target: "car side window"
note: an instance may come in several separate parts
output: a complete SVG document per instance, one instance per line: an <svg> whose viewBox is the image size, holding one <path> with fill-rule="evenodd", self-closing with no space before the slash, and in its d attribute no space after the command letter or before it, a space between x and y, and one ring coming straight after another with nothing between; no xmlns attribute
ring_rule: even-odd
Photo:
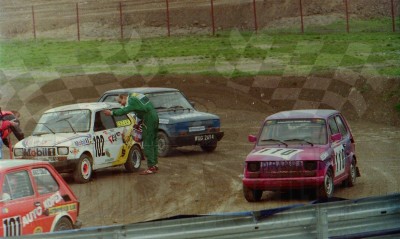
<svg viewBox="0 0 400 239"><path fill-rule="evenodd" d="M118 95L108 95L106 96L100 101L105 102L117 102L116 97L118 97Z"/></svg>
<svg viewBox="0 0 400 239"><path fill-rule="evenodd" d="M97 112L96 112L95 116L94 127L94 131L100 131L108 129L115 128L116 127L113 119L112 116L107 116L101 111Z"/></svg>
<svg viewBox="0 0 400 239"><path fill-rule="evenodd" d="M339 133L339 130L337 125L334 119L335 118L330 118L328 121L329 127L331 132L331 136L332 135Z"/></svg>
<svg viewBox="0 0 400 239"><path fill-rule="evenodd" d="M29 175L27 171L20 171L18 172L10 173L5 176L5 179L3 183L3 190L2 194L6 193L10 195L11 196L11 200L13 200L25 197L31 196L34 194L31 182Z"/></svg>
<svg viewBox="0 0 400 239"><path fill-rule="evenodd" d="M32 174L39 194L41 195L55 192L59 190L59 186L58 184L49 171L45 168L35 168L33 169L32 170Z"/></svg>
<svg viewBox="0 0 400 239"><path fill-rule="evenodd" d="M345 125L344 124L340 116L338 114L335 118L336 122L340 132L343 135L341 136L345 136L349 133L348 132Z"/></svg>

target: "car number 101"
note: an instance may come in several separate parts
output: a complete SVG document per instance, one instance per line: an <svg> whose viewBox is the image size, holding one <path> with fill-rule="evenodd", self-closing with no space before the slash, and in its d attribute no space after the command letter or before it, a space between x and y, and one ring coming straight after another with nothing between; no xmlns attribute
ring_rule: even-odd
<svg viewBox="0 0 400 239"><path fill-rule="evenodd" d="M196 142L203 141L213 140L214 139L214 135L201 135L199 136L195 136L195 140Z"/></svg>

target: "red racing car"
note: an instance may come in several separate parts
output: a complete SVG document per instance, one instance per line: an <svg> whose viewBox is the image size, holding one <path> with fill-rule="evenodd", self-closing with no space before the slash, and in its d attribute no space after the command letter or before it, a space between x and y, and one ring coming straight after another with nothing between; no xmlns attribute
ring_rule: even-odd
<svg viewBox="0 0 400 239"><path fill-rule="evenodd" d="M250 135L248 140L255 143L254 148L246 158L243 179L243 193L247 201L252 202L261 200L263 191L282 191L295 189L316 188L320 198L329 198L333 196L334 185L343 183L349 186L353 186L359 173L355 151L355 142L347 121L340 112L333 110L296 110L277 113L266 118L257 137Z"/></svg>
<svg viewBox="0 0 400 239"><path fill-rule="evenodd" d="M0 237L10 237L31 234L73 229L81 227L81 222L77 219L79 212L79 203L77 198L64 180L49 163L40 161L24 160L0 160L0 204L1 212L0 217L1 221L0 228Z"/></svg>

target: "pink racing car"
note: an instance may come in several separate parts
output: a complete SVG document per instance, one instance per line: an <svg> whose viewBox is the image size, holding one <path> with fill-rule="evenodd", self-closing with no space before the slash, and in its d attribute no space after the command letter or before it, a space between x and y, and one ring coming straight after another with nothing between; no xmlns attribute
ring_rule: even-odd
<svg viewBox="0 0 400 239"><path fill-rule="evenodd" d="M334 186L342 183L352 187L355 183L356 177L360 176L355 153L355 142L347 121L340 112L333 110L295 110L276 113L266 118L257 137L250 134L249 141L256 144L246 159L243 178L243 193L247 201L252 202L260 201L263 191L282 191L296 189L315 188L319 198L329 198L333 196Z"/></svg>

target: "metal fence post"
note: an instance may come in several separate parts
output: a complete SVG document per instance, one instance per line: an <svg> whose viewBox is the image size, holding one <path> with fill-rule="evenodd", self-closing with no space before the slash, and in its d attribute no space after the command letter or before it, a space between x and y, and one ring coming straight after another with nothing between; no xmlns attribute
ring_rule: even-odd
<svg viewBox="0 0 400 239"><path fill-rule="evenodd" d="M254 17L255 31L257 34L258 30L257 15L256 4L256 0L253 0L253 5Z"/></svg>
<svg viewBox="0 0 400 239"><path fill-rule="evenodd" d="M301 25L301 32L303 35L304 31L304 27L303 12L303 7L302 0L299 0L300 8Z"/></svg>
<svg viewBox="0 0 400 239"><path fill-rule="evenodd" d="M346 20L346 30L348 34L349 32L349 19L348 4L348 0L344 0L345 4L345 8Z"/></svg>
<svg viewBox="0 0 400 239"><path fill-rule="evenodd" d="M32 17L33 31L34 38L36 41L36 29L35 16L34 7L32 4Z"/></svg>
<svg viewBox="0 0 400 239"><path fill-rule="evenodd" d="M214 37L215 33L215 24L214 11L214 7L213 0L211 0L211 12L212 28L212 34Z"/></svg>
<svg viewBox="0 0 400 239"><path fill-rule="evenodd" d="M328 234L328 221L327 210L319 207L317 207L316 210L317 210L316 214L317 236L316 238L321 239L327 239L329 235Z"/></svg>
<svg viewBox="0 0 400 239"><path fill-rule="evenodd" d="M79 14L79 10L78 3L76 3L76 9L77 25L77 33L78 41L80 41L80 23Z"/></svg>
<svg viewBox="0 0 400 239"><path fill-rule="evenodd" d="M166 10L167 20L167 24L168 38L170 35L170 24L169 9L169 0L166 0Z"/></svg>
<svg viewBox="0 0 400 239"><path fill-rule="evenodd" d="M125 39L124 38L123 25L123 15L122 6L122 2L119 2L119 6L120 20L120 28L121 40Z"/></svg>

